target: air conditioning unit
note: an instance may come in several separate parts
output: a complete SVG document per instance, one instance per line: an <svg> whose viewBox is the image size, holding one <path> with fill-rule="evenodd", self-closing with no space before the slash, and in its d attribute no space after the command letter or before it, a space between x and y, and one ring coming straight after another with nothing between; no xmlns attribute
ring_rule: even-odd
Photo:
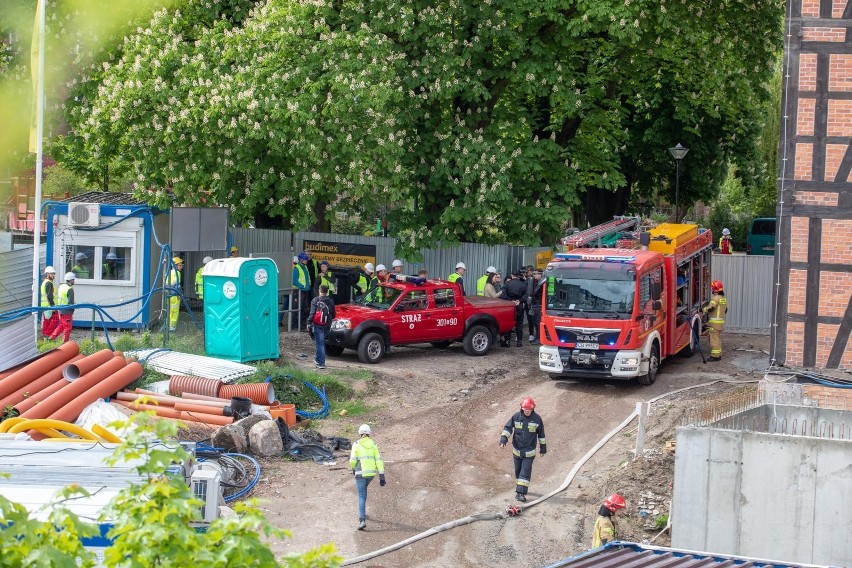
<svg viewBox="0 0 852 568"><path fill-rule="evenodd" d="M79 203L71 202L68 206L68 222L70 226L78 226L95 227L99 226L99 205L90 203Z"/></svg>
<svg viewBox="0 0 852 568"><path fill-rule="evenodd" d="M221 472L210 469L199 469L194 470L191 476L191 488L194 496L203 503L200 509L201 517L203 522L209 523L215 520L218 516L218 508L221 480Z"/></svg>

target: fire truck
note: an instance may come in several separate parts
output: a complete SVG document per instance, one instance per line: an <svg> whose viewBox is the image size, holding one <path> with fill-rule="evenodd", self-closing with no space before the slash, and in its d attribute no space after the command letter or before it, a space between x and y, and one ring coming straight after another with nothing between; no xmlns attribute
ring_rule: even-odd
<svg viewBox="0 0 852 568"><path fill-rule="evenodd" d="M695 225L663 223L646 231L639 230L639 219L617 218L611 222L573 235L563 242L563 252L556 254L545 270L540 335L539 368L555 377L637 379L640 384L649 385L655 382L662 360L679 353L690 357L697 349L702 326L702 307L710 298L712 233ZM603 241L615 243L613 248L598 248Z"/></svg>

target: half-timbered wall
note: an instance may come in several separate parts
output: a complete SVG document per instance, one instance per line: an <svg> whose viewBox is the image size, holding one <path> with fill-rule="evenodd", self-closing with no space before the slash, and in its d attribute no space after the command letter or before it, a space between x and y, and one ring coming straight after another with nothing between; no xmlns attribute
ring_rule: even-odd
<svg viewBox="0 0 852 568"><path fill-rule="evenodd" d="M779 244L775 265L777 279L771 353L772 362L795 367L826 368L852 368L852 209L852 31L852 0L788 0L784 63L785 71L781 149L782 155L777 213L779 220Z"/></svg>

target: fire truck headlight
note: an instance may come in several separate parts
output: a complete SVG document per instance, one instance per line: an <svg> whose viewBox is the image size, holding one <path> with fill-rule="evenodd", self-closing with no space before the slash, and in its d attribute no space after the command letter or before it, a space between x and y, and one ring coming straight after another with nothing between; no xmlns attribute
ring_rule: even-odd
<svg viewBox="0 0 852 568"><path fill-rule="evenodd" d="M553 361L555 356L551 353L544 352L540 352L539 356L541 361Z"/></svg>
<svg viewBox="0 0 852 568"><path fill-rule="evenodd" d="M639 363L639 358L633 357L629 358L624 358L621 360L621 364L624 365L638 365Z"/></svg>
<svg viewBox="0 0 852 568"><path fill-rule="evenodd" d="M351 324L350 320L346 319L334 319L331 326L331 330L347 330L351 328Z"/></svg>

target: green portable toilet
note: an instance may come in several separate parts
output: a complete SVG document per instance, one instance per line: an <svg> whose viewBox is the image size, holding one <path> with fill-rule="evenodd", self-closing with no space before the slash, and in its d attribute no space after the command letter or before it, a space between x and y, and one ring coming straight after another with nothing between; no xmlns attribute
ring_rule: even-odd
<svg viewBox="0 0 852 568"><path fill-rule="evenodd" d="M278 314L278 270L273 260L268 258L227 258L214 260L205 265L202 273L204 297L205 349L208 355L241 362L265 359L277 359L279 355Z"/></svg>

